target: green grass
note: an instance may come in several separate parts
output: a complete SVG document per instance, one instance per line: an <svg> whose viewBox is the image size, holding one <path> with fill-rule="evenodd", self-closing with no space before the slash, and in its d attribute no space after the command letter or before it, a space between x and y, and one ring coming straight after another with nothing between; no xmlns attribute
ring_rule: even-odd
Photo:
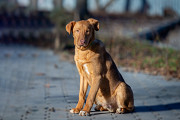
<svg viewBox="0 0 180 120"><path fill-rule="evenodd" d="M145 71L152 74L159 74L164 75L170 77L180 78L180 51L177 51L170 48L160 48L153 45L149 43L136 40L134 40L123 38L115 38L112 40L110 41L107 37L105 38L98 38L101 39L105 44L107 49L110 53L111 55L118 65L120 65L124 67L130 67L137 71Z"/></svg>

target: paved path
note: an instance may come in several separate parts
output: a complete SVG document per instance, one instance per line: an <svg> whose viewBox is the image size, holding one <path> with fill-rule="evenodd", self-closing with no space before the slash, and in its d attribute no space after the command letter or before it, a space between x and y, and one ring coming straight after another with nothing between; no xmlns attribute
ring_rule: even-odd
<svg viewBox="0 0 180 120"><path fill-rule="evenodd" d="M98 119L109 120L180 120L180 82L176 81L168 81L164 80L162 76L152 76L148 75L125 72L120 70L126 81L132 88L134 92L136 109L134 113L124 114L114 114L107 112L96 112L92 111L90 116L84 117L74 114L69 113L69 109L75 106L78 100L79 82L79 78L77 70L75 65L64 61L60 61L58 56L54 55L52 51L48 50L41 50L33 47L21 46L6 46L0 45L0 120L81 120L94 120Z"/></svg>

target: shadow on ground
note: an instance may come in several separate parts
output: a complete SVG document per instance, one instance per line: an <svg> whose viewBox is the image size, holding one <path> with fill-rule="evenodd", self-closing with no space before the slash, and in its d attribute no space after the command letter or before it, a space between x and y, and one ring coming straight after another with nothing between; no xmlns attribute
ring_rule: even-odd
<svg viewBox="0 0 180 120"><path fill-rule="evenodd" d="M180 109L180 103L179 102L177 103L173 103L161 105L157 105L147 106L136 106L135 108L135 112L150 112L154 111L155 112L160 111L164 111L175 110Z"/></svg>

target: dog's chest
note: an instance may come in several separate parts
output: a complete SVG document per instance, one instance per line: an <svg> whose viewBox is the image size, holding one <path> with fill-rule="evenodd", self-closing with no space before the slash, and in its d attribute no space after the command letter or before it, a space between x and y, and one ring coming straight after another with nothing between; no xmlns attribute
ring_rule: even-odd
<svg viewBox="0 0 180 120"><path fill-rule="evenodd" d="M86 74L90 75L90 74L87 64L83 64L83 69L86 73Z"/></svg>
<svg viewBox="0 0 180 120"><path fill-rule="evenodd" d="M92 83L91 78L91 74L92 76L91 72L92 74L90 67L88 63L84 63L82 66L82 74L81 74L88 82L91 87L91 81Z"/></svg>
<svg viewBox="0 0 180 120"><path fill-rule="evenodd" d="M80 69L80 72L82 72L87 75L89 76L91 72L90 71L90 62L86 60L89 58L87 58L87 54L86 53L86 57L80 56L82 57L77 56L79 57L75 56L75 59Z"/></svg>

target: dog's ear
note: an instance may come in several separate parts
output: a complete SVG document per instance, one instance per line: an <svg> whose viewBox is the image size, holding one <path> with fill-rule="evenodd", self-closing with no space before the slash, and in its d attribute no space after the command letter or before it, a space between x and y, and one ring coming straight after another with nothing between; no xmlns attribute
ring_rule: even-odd
<svg viewBox="0 0 180 120"><path fill-rule="evenodd" d="M87 21L91 22L90 23L94 28L94 30L98 31L99 29L99 24L98 20L91 18L90 17Z"/></svg>
<svg viewBox="0 0 180 120"><path fill-rule="evenodd" d="M73 30L73 28L76 23L75 21L73 21L69 22L66 26L66 31L70 34Z"/></svg>

